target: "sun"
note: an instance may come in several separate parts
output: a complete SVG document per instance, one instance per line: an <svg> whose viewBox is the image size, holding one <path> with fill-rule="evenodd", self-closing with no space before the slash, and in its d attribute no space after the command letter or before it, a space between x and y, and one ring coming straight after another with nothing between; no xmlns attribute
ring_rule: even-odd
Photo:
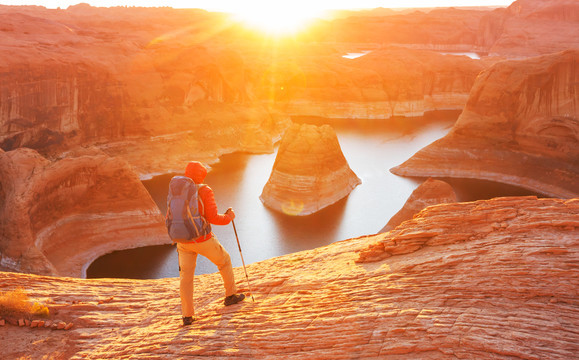
<svg viewBox="0 0 579 360"><path fill-rule="evenodd" d="M270 1L252 5L248 4L247 6L237 9L234 13L234 19L248 27L253 28L272 36L283 36L295 34L307 27L322 11L311 6L306 5L301 2L296 2L293 4L280 4L277 2Z"/></svg>

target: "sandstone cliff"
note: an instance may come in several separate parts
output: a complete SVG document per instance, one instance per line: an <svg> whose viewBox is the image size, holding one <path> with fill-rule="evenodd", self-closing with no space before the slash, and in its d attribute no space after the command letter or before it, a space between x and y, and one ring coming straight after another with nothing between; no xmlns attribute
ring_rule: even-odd
<svg viewBox="0 0 579 360"><path fill-rule="evenodd" d="M13 271L52 275L83 277L89 264L98 257L116 250L171 242L167 235L163 217L133 170L123 161L93 150L80 151L58 161L50 161L30 149L23 148L0 153L0 268Z"/></svg>
<svg viewBox="0 0 579 360"><path fill-rule="evenodd" d="M384 47L373 51L357 59L347 59L334 55L312 57L289 55L287 61L277 67L277 73L282 75L273 78L271 88L277 89L275 107L290 115L307 116L317 116L327 118L387 119L396 116L422 116L426 111L447 110L461 110L464 106L476 77L492 60L476 60L463 56L444 55L428 51L407 49L399 47Z"/></svg>
<svg viewBox="0 0 579 360"><path fill-rule="evenodd" d="M507 9L497 9L481 18L477 42L481 48L490 54L506 55L510 57L519 57L532 56L562 51L568 49L579 48L579 39L577 35L579 31L579 3L574 0L516 0Z"/></svg>
<svg viewBox="0 0 579 360"><path fill-rule="evenodd" d="M514 58L546 54L579 47L579 40L576 35L579 31L579 4L574 0L517 0L506 8L490 8L466 9L452 8L420 9L416 11L404 13L388 13L380 10L352 13L346 18L338 19L317 25L312 36L317 41L355 44L360 47L373 48L386 45L394 45L438 51L457 52L475 52L485 56L505 56Z"/></svg>
<svg viewBox="0 0 579 360"><path fill-rule="evenodd" d="M319 126L304 124L294 124L288 129L281 142L271 174L264 188L260 198L265 205L275 210L291 215L309 215L332 204L348 195L361 181L350 168L341 150L335 131L328 125Z"/></svg>
<svg viewBox="0 0 579 360"><path fill-rule="evenodd" d="M570 51L523 60L501 62L483 72L478 78L465 109L448 135L423 149L403 164L390 170L396 175L417 176L476 178L511 184L556 197L570 198L579 196L579 87L579 73L577 69L579 50Z"/></svg>
<svg viewBox="0 0 579 360"><path fill-rule="evenodd" d="M237 151L272 152L274 144L289 125L288 116L320 116L334 118L388 118L394 116L416 116L432 110L462 109L476 76L489 62L428 52L395 48L378 49L362 59L350 60L342 58L344 43L314 44L307 42L285 43L274 49L249 36L221 14L197 10L178 10L167 8L95 8L84 4L61 10L50 10L39 7L0 6L0 49L12 55L0 58L0 147L6 151L21 147L31 147L46 156L55 157L77 146L95 145L110 155L124 157L142 176L178 170L192 154L206 162L214 162L222 154ZM428 14L431 24L439 16L444 17L445 11ZM453 19L458 19L461 12L451 12Z"/></svg>
<svg viewBox="0 0 579 360"><path fill-rule="evenodd" d="M414 190L404 205L402 209L395 214L388 222L386 226L380 230L380 233L386 232L392 230L403 222L412 219L412 217L428 206L447 203L453 203L457 201L457 197L452 187L446 182L429 178Z"/></svg>
<svg viewBox="0 0 579 360"><path fill-rule="evenodd" d="M488 359L572 359L579 351L577 287L579 280L579 201L529 198L509 198L429 207L390 233L342 241L322 248L284 256L247 266L256 303L248 299L239 305L224 308L222 284L218 273L196 276L195 304L198 320L189 327L182 327L179 314L178 279L167 279L138 281L118 279L87 280L6 273L0 273L3 291L23 287L32 299L48 304L53 319L75 324L68 332L0 325L0 339L11 346L2 349L5 358L125 358L129 359L199 357L257 359L278 357L288 359L379 359L450 359L465 358ZM239 268L234 271L240 287L245 287L244 271Z"/></svg>
<svg viewBox="0 0 579 360"><path fill-rule="evenodd" d="M399 12L384 12L380 10L353 12L347 17L319 25L316 32L316 39L348 43L391 44L402 45L409 45L441 51L474 51L480 19L491 10L477 10L450 8L437 8L435 9L416 9L405 13Z"/></svg>
<svg viewBox="0 0 579 360"><path fill-rule="evenodd" d="M176 10L168 8L95 8L84 4L61 10L49 10L39 7L22 7L0 6L0 49L11 55L0 58L0 147L6 151L22 147L34 148L43 155L56 157L78 146L94 145L113 156L122 156L134 166L142 176L181 169L184 159L189 161L192 154L209 162L214 161L222 154L237 151L271 152L275 143L289 124L287 117L269 110L249 97L246 75L251 67L243 57L239 46L227 46L223 43L232 41L233 35L227 33L223 15L199 10Z"/></svg>

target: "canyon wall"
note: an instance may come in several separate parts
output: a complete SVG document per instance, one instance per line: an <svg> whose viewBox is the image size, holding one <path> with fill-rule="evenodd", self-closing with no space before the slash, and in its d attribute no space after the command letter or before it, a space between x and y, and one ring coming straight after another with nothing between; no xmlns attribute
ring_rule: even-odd
<svg viewBox="0 0 579 360"><path fill-rule="evenodd" d="M97 146L110 155L124 157L144 177L178 170L193 155L206 162L215 162L221 154L237 151L270 152L289 124L289 116L319 116L333 118L369 118L384 119L394 116L419 116L428 111L463 108L477 73L496 60L479 61L457 56L445 56L431 52L391 47L375 50L362 58L353 60L342 58L345 43L283 42L274 49L221 14L197 10L176 10L168 8L97 8L82 4L64 10L29 7L0 6L0 49L12 56L0 58L0 147L6 151L28 146L49 157L56 157L77 146ZM441 11L429 14L429 24L437 23L432 19L447 13ZM448 11L457 20L461 12Z"/></svg>
<svg viewBox="0 0 579 360"><path fill-rule="evenodd" d="M481 73L474 86L467 104L454 127L445 137L424 148L407 161L391 170L395 174L405 176L420 176L474 178L511 184L554 197L570 198L579 196L579 72L576 67L579 60L579 50L568 51L517 61L501 62Z"/></svg>
<svg viewBox="0 0 579 360"><path fill-rule="evenodd" d="M361 181L350 168L341 150L335 131L328 125L319 126L304 124L294 124L287 131L282 140L269 178L260 197L261 200L266 206L289 215L300 216L308 215L316 212L347 196Z"/></svg>
<svg viewBox="0 0 579 360"><path fill-rule="evenodd" d="M477 44L491 55L502 55L510 57L526 57L557 52L569 49L579 48L579 39L576 35L579 31L579 3L574 0L516 0L508 8L495 10L483 16L480 21L477 39Z"/></svg>
<svg viewBox="0 0 579 360"><path fill-rule="evenodd" d="M351 14L347 17L317 24L311 37L319 42L356 44L361 49L369 50L390 45L449 52L473 52L488 56L505 56L511 58L518 58L546 54L579 47L579 40L576 35L579 31L579 4L574 0L517 0L505 8L452 8L418 9L412 12L385 12L380 8Z"/></svg>
<svg viewBox="0 0 579 360"><path fill-rule="evenodd" d="M97 258L111 251L157 244L170 243L166 230L163 217L136 174L127 163L118 158L112 158L97 150L85 150L72 153L66 158L52 162L31 149L22 148L0 154L0 268L5 270L50 275L85 277L86 268Z"/></svg>
<svg viewBox="0 0 579 360"><path fill-rule="evenodd" d="M579 335L577 331L577 290L579 286L579 200L523 198L506 198L428 207L415 217L389 233L346 240L320 248L287 255L247 266L255 303L248 298L238 305L224 307L222 281L219 273L195 276L196 321L190 327L183 327L180 315L179 280L175 278L152 280L59 278L0 272L0 281L5 291L23 287L31 299L48 305L52 319L74 324L72 329L64 331L0 325L0 338L9 345L1 350L6 358L40 358L58 355L64 358L180 358L193 357L247 359L379 359L542 359L567 360L579 353ZM235 274L241 291L247 290L243 268L235 268Z"/></svg>
<svg viewBox="0 0 579 360"><path fill-rule="evenodd" d="M289 123L289 117L270 110L251 99L246 89L248 85L246 75L251 67L241 55L241 48L223 44L233 38L223 26L223 15L199 10L175 10L168 8L95 8L84 4L61 10L50 10L39 7L22 7L0 6L0 50L11 55L0 58L0 147L6 151L22 147L32 148L49 157L56 158L77 146L97 146L110 155L124 157L142 176L178 170L193 156L208 162L215 162L221 154L237 151L270 152Z"/></svg>
<svg viewBox="0 0 579 360"><path fill-rule="evenodd" d="M385 47L371 51L367 55L354 59L343 58L334 54L316 57L292 55L275 70L280 75L270 80L270 88L277 89L273 95L275 108L291 116L312 116L328 118L377 119L386 119L396 116L422 116L425 112L440 110L459 110L463 108L477 75L494 60L476 60L463 56L444 55L422 50L415 50L398 47Z"/></svg>
<svg viewBox="0 0 579 360"><path fill-rule="evenodd" d="M479 21L491 10L479 9L478 10L450 8L422 9L404 12L385 12L380 8L368 11L355 12L346 18L334 20L319 24L315 29L314 38L321 41L360 44L362 43L373 44L412 45L442 51L471 51L475 50Z"/></svg>

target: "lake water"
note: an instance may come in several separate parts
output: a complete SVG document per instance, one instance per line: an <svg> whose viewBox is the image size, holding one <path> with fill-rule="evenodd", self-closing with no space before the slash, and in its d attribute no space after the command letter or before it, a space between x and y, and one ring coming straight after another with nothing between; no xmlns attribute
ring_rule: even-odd
<svg viewBox="0 0 579 360"><path fill-rule="evenodd" d="M223 212L230 206L237 212L235 222L246 265L255 262L298 251L316 248L340 240L377 233L404 204L411 193L423 180L399 177L390 173L389 169L403 162L420 149L446 134L456 120L458 113L450 112L420 118L401 118L386 120L331 120L298 118L293 121L318 124L329 123L336 131L344 155L352 169L363 182L347 197L315 214L303 217L294 217L276 212L265 207L259 197L269 177L275 159L276 153L260 155L237 153L223 156L218 164L214 165L205 181L214 191L219 211ZM114 252L98 259L87 269L87 277L158 278L178 277L178 261L175 247L167 245ZM502 185L478 182L475 186L468 180L452 180L460 200L466 201L504 195L527 195L526 191ZM230 254L234 267L242 265L232 225L224 226L213 226L213 231ZM164 214L165 213L168 182L174 174L167 174L143 182ZM216 267L201 255L197 263L196 274L212 273L217 271Z"/></svg>
<svg viewBox="0 0 579 360"><path fill-rule="evenodd" d="M437 52L444 55L466 56L477 60L481 58L481 54L474 52ZM368 54L372 52L371 50L363 50L365 51L355 52L351 52L347 53L341 56L344 58L349 59L355 59L363 56Z"/></svg>

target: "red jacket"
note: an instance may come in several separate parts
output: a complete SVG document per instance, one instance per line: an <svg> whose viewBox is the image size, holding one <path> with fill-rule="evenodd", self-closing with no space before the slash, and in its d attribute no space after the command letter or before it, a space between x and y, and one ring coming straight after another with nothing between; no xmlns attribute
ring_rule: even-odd
<svg viewBox="0 0 579 360"><path fill-rule="evenodd" d="M199 194L199 201L198 205L201 213L209 223L217 225L227 225L232 221L228 214L220 214L218 213L213 191L209 186L205 185L205 186L200 187L198 194ZM200 162L193 161L188 164L186 169L185 176L189 177L197 184L202 184L207 174L207 170ZM201 242L213 237L213 232L203 237L194 240L197 242Z"/></svg>

